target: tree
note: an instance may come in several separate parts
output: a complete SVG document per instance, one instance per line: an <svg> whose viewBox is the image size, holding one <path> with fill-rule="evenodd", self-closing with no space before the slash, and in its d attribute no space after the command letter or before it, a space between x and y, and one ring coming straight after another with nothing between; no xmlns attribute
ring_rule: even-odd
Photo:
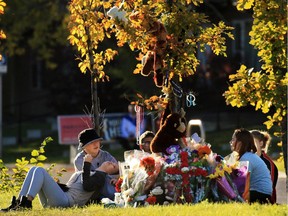
<svg viewBox="0 0 288 216"><path fill-rule="evenodd" d="M138 93L136 104L144 106L149 109L159 109L169 104L171 105L171 111L178 111L181 106L181 100L186 96L180 84L186 78L195 74L199 61L197 57L198 50L205 51L205 45L209 45L214 53L218 55L225 55L226 48L225 43L226 37L234 38L229 31L233 28L226 26L222 21L217 24L212 24L204 14L197 12L197 6L204 2L201 0L182 0L178 1L166 0L153 1L131 0L122 1L118 0L110 0L104 1L92 0L72 0L69 6L70 15L68 27L70 31L69 39L71 44L77 47L80 53L79 60L79 67L82 73L90 72L91 76L92 98L94 106L94 126L97 127L99 122L99 101L97 101L97 82L108 81L109 77L104 71L106 64L114 58L117 52L111 49L101 50L100 44L106 38L116 37L118 46L129 45L130 49L139 55L135 58L139 61L133 73L145 76L153 76L154 83L165 96L165 97L154 95L147 99Z"/></svg>
<svg viewBox="0 0 288 216"><path fill-rule="evenodd" d="M254 46L258 51L258 55L261 59L262 64L261 71L253 71L253 67L249 69L243 64L236 74L230 75L230 81L234 82L224 94L228 105L240 107L250 105L254 106L256 110L260 110L267 116L268 121L264 122L268 130L273 128L276 136L281 137L281 142L286 170L287 174L287 86L288 82L287 63L287 6L285 1L279 0L265 1L267 0L238 0L237 5L237 10L253 10L253 24L252 29L249 34L251 37L250 44Z"/></svg>
<svg viewBox="0 0 288 216"><path fill-rule="evenodd" d="M45 66L50 69L55 69L57 66L55 59L57 54L56 50L59 46L64 47L68 44L66 38L68 34L67 30L64 24L64 17L67 12L66 6L68 2L62 1L56 2L43 0L37 1L32 0L30 1L9 1L5 14L3 17L4 23L3 27L9 39L5 43L5 51L9 57L16 56L20 56L31 52L31 56L35 56L36 61L42 60L45 62Z"/></svg>
<svg viewBox="0 0 288 216"><path fill-rule="evenodd" d="M6 3L2 0L0 0L0 14L4 14L4 8L6 7ZM0 40L6 39L6 35L2 29L0 29ZM0 59L2 59L2 55L0 55Z"/></svg>

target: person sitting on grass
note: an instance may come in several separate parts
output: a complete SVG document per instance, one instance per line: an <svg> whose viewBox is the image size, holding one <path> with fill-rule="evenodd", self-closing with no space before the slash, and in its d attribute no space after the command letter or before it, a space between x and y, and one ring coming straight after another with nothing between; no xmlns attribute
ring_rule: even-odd
<svg viewBox="0 0 288 216"><path fill-rule="evenodd" d="M90 166L91 171L94 171L106 161L110 161L118 164L117 160L108 152L101 149L101 142L103 138L99 136L94 128L89 128L80 132L78 136L79 144L78 149L82 151L77 154L74 160L74 164L75 172L82 171L84 157L88 154L92 155L91 168ZM107 175L105 179L105 184L101 191L100 195L97 191L92 195L87 204L95 203L99 202L103 198L108 198L114 200L115 187L115 183L116 183L119 176L118 174L119 170L113 174L116 175Z"/></svg>
<svg viewBox="0 0 288 216"><path fill-rule="evenodd" d="M262 159L256 154L257 150L252 134L247 130L243 128L240 129L236 129L233 134L231 142L232 149L238 153L238 161L248 161L249 163L248 169L250 173L250 181L249 198L248 202L251 203L257 202L263 204L270 203L272 192L272 183L269 170Z"/></svg>
<svg viewBox="0 0 288 216"><path fill-rule="evenodd" d="M271 203L274 204L275 204L277 200L275 199L277 198L276 191L276 187L278 179L278 169L277 167L271 158L267 155L267 151L271 141L271 137L269 133L265 131L253 130L249 132L251 132L254 138L255 143L257 148L257 154L265 163L270 172L270 174L273 186L273 191L271 199Z"/></svg>
<svg viewBox="0 0 288 216"><path fill-rule="evenodd" d="M105 184L105 178L107 174L113 174L118 171L118 164L109 161L105 162L93 172L90 172L91 168L91 162L93 158L90 154L85 154L84 160L83 171L73 173L66 185L61 185L56 182L55 181L44 168L35 166L29 170L26 176L17 199L13 196L11 204L8 208L1 209L2 212L22 210L25 209L32 209L32 202L38 193L40 202L43 207L61 207L84 206L90 198L92 194L96 191L100 192Z"/></svg>
<svg viewBox="0 0 288 216"><path fill-rule="evenodd" d="M91 163L91 171L95 171L102 163L106 161L110 161L116 163L118 163L116 159L108 152L101 149L101 141L104 139L98 135L95 129L91 128L89 128L80 132L78 136L79 143L78 150L81 150L76 156L73 163L74 163L75 172L80 171L82 171L83 165L84 156L89 153L93 158L92 162Z"/></svg>

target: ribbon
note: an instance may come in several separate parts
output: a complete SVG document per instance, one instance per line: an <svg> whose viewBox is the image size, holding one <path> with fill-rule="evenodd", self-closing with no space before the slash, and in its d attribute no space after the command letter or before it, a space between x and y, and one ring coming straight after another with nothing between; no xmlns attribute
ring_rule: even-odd
<svg viewBox="0 0 288 216"><path fill-rule="evenodd" d="M182 88L178 85L172 80L171 79L172 90L175 96L176 96L180 98L182 97L183 93L183 92Z"/></svg>
<svg viewBox="0 0 288 216"><path fill-rule="evenodd" d="M135 104L136 120L136 142L138 146L139 144L139 138L141 134L141 125L143 122L144 116L143 107L136 105Z"/></svg>

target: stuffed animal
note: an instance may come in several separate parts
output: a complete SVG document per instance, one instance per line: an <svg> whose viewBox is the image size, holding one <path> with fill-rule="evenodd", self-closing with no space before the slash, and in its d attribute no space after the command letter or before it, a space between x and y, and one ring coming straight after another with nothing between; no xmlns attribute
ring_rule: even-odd
<svg viewBox="0 0 288 216"><path fill-rule="evenodd" d="M125 23L126 25L128 21L128 19L126 17L126 12L121 10L121 9L116 6L113 6L107 13L107 14L110 18L115 19L118 21L121 21Z"/></svg>
<svg viewBox="0 0 288 216"><path fill-rule="evenodd" d="M163 124L155 135L151 142L150 148L153 153L161 153L165 155L167 153L166 149L171 146L174 145L179 144L177 139L179 139L186 136L186 120L184 116L186 114L182 108L180 113L173 113L169 115L168 115Z"/></svg>
<svg viewBox="0 0 288 216"><path fill-rule="evenodd" d="M151 45L152 49L146 53L142 60L143 68L141 72L142 76L147 76L152 72L154 72L154 77L153 77L155 85L158 87L162 87L164 83L164 79L165 75L163 72L164 62L164 57L166 52L167 42L167 32L165 27L162 23L158 21L154 21L147 32L153 35L154 38L154 42L152 39Z"/></svg>
<svg viewBox="0 0 288 216"><path fill-rule="evenodd" d="M154 82L157 87L162 87L164 83L164 78L165 76L163 72L164 64L164 59L166 51L167 45L167 31L163 23L157 20L156 21L146 14L141 12L137 11L132 13L129 17L130 22L136 29L141 30L152 36L151 41L150 39L149 44L150 49L145 55L142 59L142 63L143 67L141 73L144 76L149 76L153 71L154 75L153 78Z"/></svg>

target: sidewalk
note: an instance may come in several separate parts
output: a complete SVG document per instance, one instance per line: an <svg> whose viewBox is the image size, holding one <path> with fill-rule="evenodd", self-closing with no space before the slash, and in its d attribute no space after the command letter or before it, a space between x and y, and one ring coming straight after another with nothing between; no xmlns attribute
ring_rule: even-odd
<svg viewBox="0 0 288 216"><path fill-rule="evenodd" d="M287 192L288 184L286 174L283 172L279 172L278 180L276 188L277 192L277 203L280 204L287 204L288 206L288 199ZM66 183L71 175L74 171L74 169L72 165L70 164L60 164L55 167L55 171L60 170L62 169L60 168L65 168L67 171L67 173L63 173L63 176L59 178L61 183Z"/></svg>
<svg viewBox="0 0 288 216"><path fill-rule="evenodd" d="M278 181L276 187L277 199L277 203L280 204L284 204L288 205L288 190L287 192L288 184L287 177L285 173L286 172L279 172Z"/></svg>

